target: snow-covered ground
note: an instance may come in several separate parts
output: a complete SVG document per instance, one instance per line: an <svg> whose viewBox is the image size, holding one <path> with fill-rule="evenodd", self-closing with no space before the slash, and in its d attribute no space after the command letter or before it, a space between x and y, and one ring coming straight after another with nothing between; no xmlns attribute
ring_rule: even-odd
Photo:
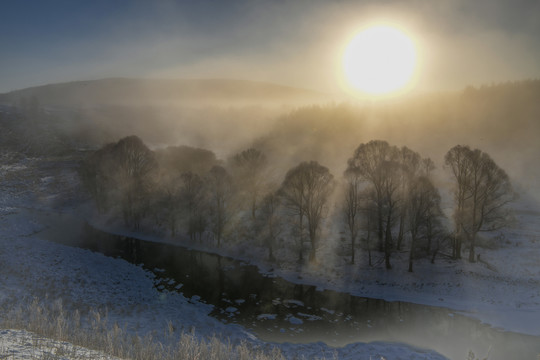
<svg viewBox="0 0 540 360"><path fill-rule="evenodd" d="M0 359L20 360L33 359L67 360L71 359L84 360L115 360L117 358L95 351L74 345L68 342L58 341L46 338L24 330L5 330L0 330Z"/></svg>
<svg viewBox="0 0 540 360"><path fill-rule="evenodd" d="M23 159L13 164L0 167L0 308L5 313L1 317L36 298L43 302L53 302L60 298L66 311L79 311L83 317L94 308L106 313L109 324L117 323L133 334L154 334L157 339L168 329L174 329L175 333L195 331L196 335L202 338L209 338L215 334L220 338L234 342L247 341L259 348L270 349L277 345L287 357L303 356L310 358L325 356L331 359L335 354L341 359L445 359L434 351L414 348L403 344L383 343L357 343L336 349L322 343L302 344L279 344L267 343L258 339L239 325L225 324L208 315L212 309L211 305L187 298L176 292L157 291L154 273L120 259L112 258L86 250L66 246L48 241L47 237L58 235L68 237L77 235L77 224L71 213L77 203L77 193L75 173L57 160ZM0 330L0 354L16 359L28 359L35 358L27 340L33 336L25 331ZM56 346L50 341L43 351L49 351Z"/></svg>

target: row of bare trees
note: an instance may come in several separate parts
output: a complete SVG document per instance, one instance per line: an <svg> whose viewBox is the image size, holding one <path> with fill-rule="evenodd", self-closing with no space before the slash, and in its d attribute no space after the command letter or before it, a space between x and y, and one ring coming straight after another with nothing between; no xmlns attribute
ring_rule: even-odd
<svg viewBox="0 0 540 360"><path fill-rule="evenodd" d="M431 174L435 164L429 159L422 159L419 154L406 147L400 149L383 141L371 141L358 147L350 159L345 173L346 183L345 198L343 212L350 236L352 257L354 264L354 250L356 239L362 230L366 233L369 261L371 265L371 246L370 242L373 232L377 241L377 246L384 254L386 268L391 269L390 257L393 251L402 249L406 228L410 235L409 271L412 271L412 264L419 239L426 239L426 252L431 253L434 239L439 239L442 232L442 213L440 205L441 198L431 179ZM397 226L397 237L393 234Z"/></svg>
<svg viewBox="0 0 540 360"><path fill-rule="evenodd" d="M248 241L257 241L267 247L269 259L275 260L276 246L286 246L297 253L299 262L304 260L305 245L309 243L309 262L316 262L320 243L330 237L323 234L324 224L339 221L349 234L351 262L355 262L357 248L364 249L372 266L372 251L382 252L386 268L391 269L391 256L396 251L408 251L409 271L413 271L413 260L420 256L429 256L433 261L444 245L449 244L453 258L461 258L463 243L469 246L469 260L474 261L477 232L497 229L509 222L505 205L514 198L508 177L487 154L458 145L447 153L445 162L455 178L454 232L450 235L441 206L441 197L433 179L434 162L405 147L399 148L379 139L359 145L349 160L343 178L337 181L327 168L314 161L302 162L288 171L280 182L271 171L271 164L263 153L255 149L248 149L233 156L226 162L218 160L211 151L183 146L154 151L147 148L139 138L131 136L104 147L90 155L81 165L80 174L99 211L120 215L128 226L138 229L143 225L164 228L174 237L180 232L188 234L193 241L201 240L204 235L211 234L218 248L225 239L238 238Z"/></svg>

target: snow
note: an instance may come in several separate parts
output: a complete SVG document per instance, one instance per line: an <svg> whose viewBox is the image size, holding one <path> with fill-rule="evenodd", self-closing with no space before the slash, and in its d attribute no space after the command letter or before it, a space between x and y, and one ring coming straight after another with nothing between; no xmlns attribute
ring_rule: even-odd
<svg viewBox="0 0 540 360"><path fill-rule="evenodd" d="M305 320L312 321L321 320L323 319L319 316L314 315L310 314L307 314L299 312L296 314L303 317L307 319Z"/></svg>
<svg viewBox="0 0 540 360"><path fill-rule="evenodd" d="M304 305L305 304L301 301L294 299L286 299L288 300L284 300L283 303L286 307L290 307L292 305L300 307L303 307Z"/></svg>
<svg viewBox="0 0 540 360"><path fill-rule="evenodd" d="M290 323L295 325L299 325L303 324L303 321L300 319L290 314L285 318L290 322Z"/></svg>
<svg viewBox="0 0 540 360"><path fill-rule="evenodd" d="M322 307L321 306L321 310L326 312L332 315L335 313L335 310L330 310L326 308Z"/></svg>
<svg viewBox="0 0 540 360"><path fill-rule="evenodd" d="M234 343L247 341L264 348L279 347L288 358L302 356L309 358L325 356L332 359L335 353L342 359L445 359L436 352L393 343L354 343L342 348L334 348L323 343L283 344L263 342L241 326L233 324L225 324L209 315L213 307L200 301L195 296L190 299L175 291L157 290L158 281L153 273L121 259L107 257L101 254L48 241L52 237L76 237L80 235L81 227L78 192L71 184L75 183L73 171L63 169L50 180L47 172L40 165L43 159L23 159L21 166L2 167L1 173L3 181L0 185L0 290L0 309L15 309L36 298L43 302L53 302L60 298L66 311L78 310L83 317L93 309L99 309L105 312L110 324L117 323L133 334L162 334L167 327L173 328L178 335L181 331L194 332L199 338L208 338L215 334ZM26 331L5 329L0 331L0 357L6 355L14 359L28 359L44 357L45 355L32 353L34 347L28 347L28 339L40 338ZM40 351L52 351L60 346L86 355L90 358L106 358L102 355L67 343L41 338L44 344ZM292 316L288 319L293 324L302 324L301 319ZM284 301L293 306L304 305L292 299ZM262 314L264 319L272 319L275 314ZM47 179L47 181L34 181L34 179ZM0 323L5 313L0 313Z"/></svg>
<svg viewBox="0 0 540 360"><path fill-rule="evenodd" d="M72 358L94 360L115 360L117 358L95 351L74 345L68 342L55 341L23 330L0 330L0 359L20 360L29 359L55 359L62 360Z"/></svg>
<svg viewBox="0 0 540 360"><path fill-rule="evenodd" d="M257 320L275 320L277 316L277 314L261 314L257 316Z"/></svg>

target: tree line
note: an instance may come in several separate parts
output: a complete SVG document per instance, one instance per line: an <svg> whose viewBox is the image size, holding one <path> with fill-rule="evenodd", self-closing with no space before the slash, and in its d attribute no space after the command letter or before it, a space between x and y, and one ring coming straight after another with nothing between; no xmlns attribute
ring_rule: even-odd
<svg viewBox="0 0 540 360"><path fill-rule="evenodd" d="M446 219L441 207L441 195L433 180L434 162L405 147L394 146L385 141L375 140L360 144L349 159L343 176L336 179L329 169L315 161L303 161L289 169L281 180L272 171L272 165L264 153L254 148L244 150L224 161L220 160L209 150L180 146L152 151L135 135L106 145L89 155L81 164L79 172L82 181L99 211L123 219L125 225L136 230L148 227L165 231L174 237L180 233L187 234L193 242L211 236L216 247L235 238L247 243L257 240L267 248L269 260L276 261L275 249L283 246L296 254L299 261L318 262L317 251L331 236L323 231L336 224L342 233L346 233L351 263L356 261L358 248L368 256L369 265L373 265L373 252L382 254L386 269L392 268L392 255L397 251L408 253L409 271L413 271L414 260L420 257L429 257L433 263L437 255L443 252L458 260L467 248L469 261L474 262L479 232L497 230L508 224L511 214L506 205L516 197L508 176L485 152L457 144L445 155L445 166L453 181L453 211L451 219Z"/></svg>

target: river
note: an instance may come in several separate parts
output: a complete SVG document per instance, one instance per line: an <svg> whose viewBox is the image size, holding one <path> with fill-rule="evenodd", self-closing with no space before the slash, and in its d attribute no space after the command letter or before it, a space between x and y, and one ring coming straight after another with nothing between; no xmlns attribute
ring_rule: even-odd
<svg viewBox="0 0 540 360"><path fill-rule="evenodd" d="M226 257L173 245L147 241L106 233L86 225L83 234L76 243L70 240L70 244L141 265L156 275L156 286L159 290L181 292L185 297L213 305L212 315L227 323L237 323L250 330L264 341L301 343L321 341L337 347L351 343L380 341L405 343L416 347L432 349L451 359L466 359L470 349L481 359L489 354L489 359L537 359L540 352L540 337L521 334L496 329L475 319L446 308L354 296L346 293L319 289L314 286L293 283L272 275L261 273L257 267Z"/></svg>

